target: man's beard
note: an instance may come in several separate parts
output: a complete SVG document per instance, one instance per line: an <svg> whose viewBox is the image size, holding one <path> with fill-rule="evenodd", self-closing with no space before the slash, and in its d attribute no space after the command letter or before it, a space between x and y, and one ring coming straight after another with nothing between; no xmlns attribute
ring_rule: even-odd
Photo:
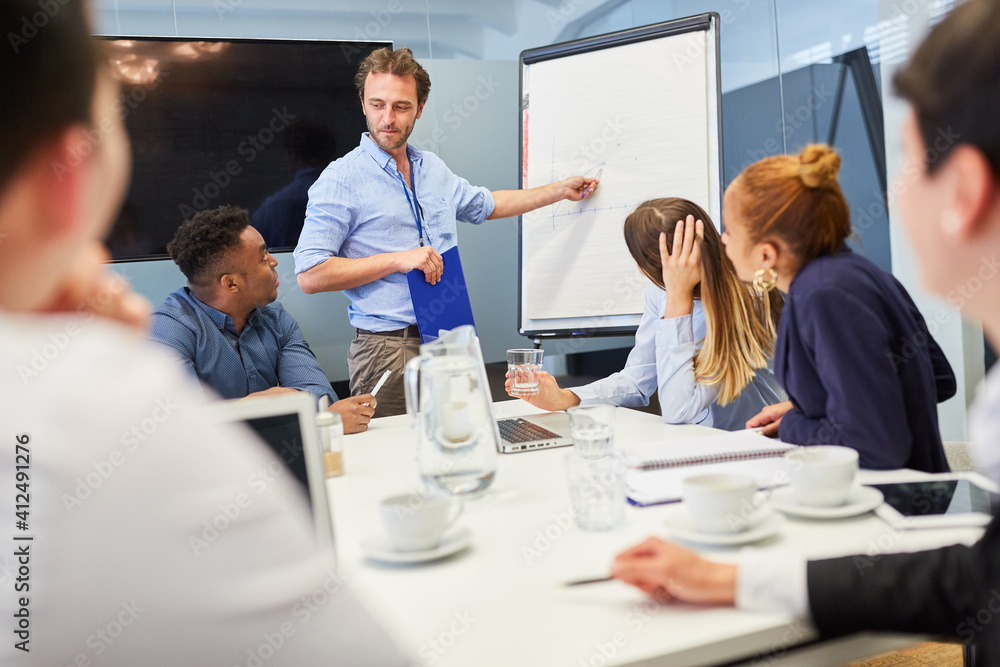
<svg viewBox="0 0 1000 667"><path fill-rule="evenodd" d="M372 139L379 147L388 152L405 146L408 139L413 129L413 125L405 128L397 128L398 132L396 136L396 141L392 144L386 144L376 130L366 119L370 135Z"/></svg>

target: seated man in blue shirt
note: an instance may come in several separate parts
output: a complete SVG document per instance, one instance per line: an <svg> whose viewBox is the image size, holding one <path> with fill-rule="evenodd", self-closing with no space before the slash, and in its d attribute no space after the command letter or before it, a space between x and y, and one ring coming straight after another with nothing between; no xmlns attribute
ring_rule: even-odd
<svg viewBox="0 0 1000 667"><path fill-rule="evenodd" d="M181 225L167 250L188 279L188 285L171 294L153 314L152 337L175 351L190 372L226 400L306 390L318 398L328 395L333 403L330 409L342 415L345 434L365 431L377 405L370 393L338 401L329 381L306 342L295 319L276 301L279 282L274 269L278 261L270 254L259 232L250 225L247 210L225 206L199 213Z"/></svg>

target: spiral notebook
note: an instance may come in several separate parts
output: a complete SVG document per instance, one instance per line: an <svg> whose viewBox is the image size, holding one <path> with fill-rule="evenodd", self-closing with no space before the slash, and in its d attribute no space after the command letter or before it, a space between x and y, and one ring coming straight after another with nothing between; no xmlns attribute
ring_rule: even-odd
<svg viewBox="0 0 1000 667"><path fill-rule="evenodd" d="M629 468L626 474L626 485L629 502L638 506L675 502L681 500L684 479L693 475L734 473L754 476L762 488L787 484L789 479L783 455L796 447L761 435L756 430L748 429L700 438L663 442L637 444L625 449L624 456Z"/></svg>

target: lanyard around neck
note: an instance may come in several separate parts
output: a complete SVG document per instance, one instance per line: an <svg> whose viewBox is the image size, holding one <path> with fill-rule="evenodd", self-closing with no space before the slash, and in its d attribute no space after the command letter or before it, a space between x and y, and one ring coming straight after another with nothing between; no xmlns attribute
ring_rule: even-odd
<svg viewBox="0 0 1000 667"><path fill-rule="evenodd" d="M408 156L411 186L413 190L413 197L410 196L410 188L408 188L403 178L402 174L397 171L403 187L411 213L413 214L417 226L419 237L419 241L421 246L425 245L420 209L415 190L415 182L412 161Z"/></svg>

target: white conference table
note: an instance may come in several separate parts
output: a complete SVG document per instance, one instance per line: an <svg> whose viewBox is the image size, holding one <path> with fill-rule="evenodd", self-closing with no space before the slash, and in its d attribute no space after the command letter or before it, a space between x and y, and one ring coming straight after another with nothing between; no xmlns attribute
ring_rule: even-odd
<svg viewBox="0 0 1000 667"><path fill-rule="evenodd" d="M413 565L384 565L365 559L360 542L383 529L377 506L381 498L421 488L416 461L417 435L406 415L374 420L368 432L344 438L346 475L329 481L339 567L348 584L419 665L470 666L601 667L605 665L705 665L744 660L773 665L794 646L817 639L814 628L787 614L741 612L731 608L655 603L639 591L616 581L568 588L560 586L565 581L606 575L614 554L653 535L665 536L665 521L685 509L679 503L643 508L627 507L625 525L613 531L590 533L577 529L570 518L563 447L499 456L496 480L482 498L467 502L457 526L472 529L472 547L442 561ZM971 544L982 533L977 529L897 530L870 514L838 521L788 520L780 534L754 545L758 549L796 551L811 558L924 549L963 541ZM717 431L701 426L668 426L654 415L619 408L616 423L616 444L706 436ZM836 664L861 652L869 654L899 645L899 640L865 635L834 650L838 658L796 659L795 664ZM884 473L862 472L863 483L920 478L923 472L895 471ZM495 403L500 417L539 412L521 400ZM697 548L705 556L722 561L736 559L738 548Z"/></svg>

